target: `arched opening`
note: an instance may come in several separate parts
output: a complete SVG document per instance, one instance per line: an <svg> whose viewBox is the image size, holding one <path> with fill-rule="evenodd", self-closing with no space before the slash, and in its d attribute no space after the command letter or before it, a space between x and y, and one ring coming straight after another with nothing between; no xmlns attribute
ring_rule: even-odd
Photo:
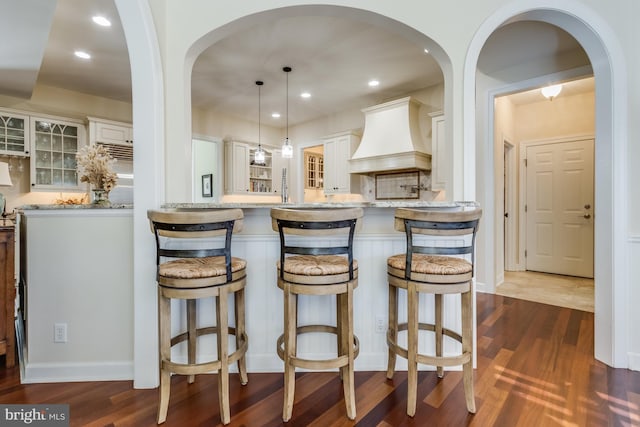
<svg viewBox="0 0 640 427"><path fill-rule="evenodd" d="M477 173L477 194L490 221L484 222L487 228L481 244L487 258L483 259L485 284L490 292L496 282L497 272L491 258L496 254L502 242L495 239L495 232L499 219L493 201L497 190L494 175L495 166L493 125L488 118L492 116L493 98L504 89L498 81L480 88L476 79L476 69L481 49L492 32L505 22L538 21L554 25L570 34L578 41L589 57L596 83L595 184L595 300L595 358L615 367L625 367L625 322L627 309L622 298L628 285L614 272L628 270L625 257L614 257L613 252L622 253L623 227L626 227L626 214L623 209L614 210L615 202L623 199L625 170L624 163L618 153L625 153L626 139L621 137L626 119L623 108L625 78L621 73L624 68L622 56L609 28L588 10L583 9L572 3L563 12L561 8L547 9L534 9L537 5L528 5L506 7L485 23L472 42L465 68L465 81L476 87L477 101L473 100L474 92L466 92L465 113L465 156L478 154Z"/></svg>
<svg viewBox="0 0 640 427"><path fill-rule="evenodd" d="M421 121L429 121L428 112L449 109L450 90L444 82L450 78L450 60L434 40L403 24L383 16L357 9L332 6L294 6L243 17L210 32L192 44L187 53L186 67L191 73L190 108L193 135L226 140L255 143L257 135L256 105L257 97L254 80L265 81L262 90L262 145L267 145L267 152L277 150L282 143L285 121L283 116L279 121L271 119L272 105L284 107L285 81L282 65L293 66L290 82L305 82L319 96L302 102L293 94L288 122L295 149L299 149L296 143L317 144L320 137L350 129L361 129L364 123L363 108L406 96L416 96L424 105ZM291 177L297 179L289 188L296 201L302 201L302 150L289 164ZM387 86L381 90L368 89L363 81L355 81L355 77L383 67ZM390 81L404 74L403 69L413 73L422 69L423 76L410 82ZM225 198L234 201L240 190L224 190ZM344 47L331 47L339 37ZM438 87L427 95L418 91ZM290 33L307 34L296 38L288 37ZM268 47L259 41L269 39Z"/></svg>

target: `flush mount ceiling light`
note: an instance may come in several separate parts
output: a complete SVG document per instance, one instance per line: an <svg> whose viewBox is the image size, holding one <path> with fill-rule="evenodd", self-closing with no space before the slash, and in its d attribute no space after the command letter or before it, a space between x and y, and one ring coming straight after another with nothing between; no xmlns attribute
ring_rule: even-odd
<svg viewBox="0 0 640 427"><path fill-rule="evenodd" d="M108 19L102 16L96 15L97 16L93 16L92 19L94 23L100 26L106 27L110 27L111 25L111 21Z"/></svg>
<svg viewBox="0 0 640 427"><path fill-rule="evenodd" d="M284 143L282 146L282 158L293 158L293 148L290 142L288 135L288 120L289 116L288 111L288 76L292 69L292 68L287 66L282 68L286 75L286 135Z"/></svg>
<svg viewBox="0 0 640 427"><path fill-rule="evenodd" d="M554 97L555 97L560 93L562 89L562 85L560 84L556 84L558 85L552 85L542 88L541 91L542 95L544 96L548 99L552 101Z"/></svg>
<svg viewBox="0 0 640 427"><path fill-rule="evenodd" d="M254 155L254 164L259 165L265 165L265 153L261 146L261 87L264 83L261 81L256 81L255 83L258 87L258 147Z"/></svg>
<svg viewBox="0 0 640 427"><path fill-rule="evenodd" d="M92 56L88 53L84 51L78 50L77 49L74 53L75 56L82 59L90 59L91 57Z"/></svg>
<svg viewBox="0 0 640 427"><path fill-rule="evenodd" d="M377 80L373 79L368 82L368 86L372 87L376 87L379 86L380 82Z"/></svg>
<svg viewBox="0 0 640 427"><path fill-rule="evenodd" d="M280 113L275 112L271 114L271 117L274 118L279 118L281 117Z"/></svg>
<svg viewBox="0 0 640 427"><path fill-rule="evenodd" d="M311 96L312 95L308 92L304 92L300 94L300 97L306 99L310 98Z"/></svg>

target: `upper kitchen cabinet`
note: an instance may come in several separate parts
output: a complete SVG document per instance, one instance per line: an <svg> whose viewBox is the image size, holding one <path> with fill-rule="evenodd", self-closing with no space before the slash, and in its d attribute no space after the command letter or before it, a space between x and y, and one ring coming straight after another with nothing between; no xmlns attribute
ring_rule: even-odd
<svg viewBox="0 0 640 427"><path fill-rule="evenodd" d="M446 144L445 131L445 118L442 112L436 112L429 114L432 118L432 154L431 177L431 191L442 191L446 189L447 179L447 167L446 169L448 152Z"/></svg>
<svg viewBox="0 0 640 427"><path fill-rule="evenodd" d="M356 174L349 174L349 160L360 142L360 137L352 132L343 133L332 135L323 139L324 143L323 152L323 165L324 169L323 178L325 195L356 193L360 191L360 177Z"/></svg>
<svg viewBox="0 0 640 427"><path fill-rule="evenodd" d="M228 140L225 144L225 194L234 194L271 195L280 191L280 178L276 175L282 171L281 151L262 146L265 153L265 164L256 164L255 159L255 153L258 147L256 144Z"/></svg>
<svg viewBox="0 0 640 427"><path fill-rule="evenodd" d="M29 116L14 113L7 111L0 111L0 155L19 156L28 156L29 152Z"/></svg>
<svg viewBox="0 0 640 427"><path fill-rule="evenodd" d="M77 170L76 154L86 143L85 125L78 122L54 118L36 117L31 117L30 124L31 149L32 159L30 163L31 181L32 190L78 191L82 191L79 180Z"/></svg>
<svg viewBox="0 0 640 427"><path fill-rule="evenodd" d="M97 143L123 145L133 145L133 132L131 124L89 117L89 127L90 143L92 144Z"/></svg>

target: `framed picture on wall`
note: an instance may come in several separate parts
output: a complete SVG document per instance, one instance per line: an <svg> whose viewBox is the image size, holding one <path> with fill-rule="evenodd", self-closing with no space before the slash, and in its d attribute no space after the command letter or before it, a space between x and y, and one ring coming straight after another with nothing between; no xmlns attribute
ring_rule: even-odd
<svg viewBox="0 0 640 427"><path fill-rule="evenodd" d="M204 174L206 175L202 175L202 197L211 197L213 196L212 191L212 174Z"/></svg>

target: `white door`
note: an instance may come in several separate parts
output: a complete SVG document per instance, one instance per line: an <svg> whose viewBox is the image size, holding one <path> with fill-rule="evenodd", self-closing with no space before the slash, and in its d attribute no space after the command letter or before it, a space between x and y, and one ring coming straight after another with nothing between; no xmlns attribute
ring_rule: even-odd
<svg viewBox="0 0 640 427"><path fill-rule="evenodd" d="M593 139L552 143L541 145L531 145L526 148L526 270L593 278L594 210L594 144Z"/></svg>

